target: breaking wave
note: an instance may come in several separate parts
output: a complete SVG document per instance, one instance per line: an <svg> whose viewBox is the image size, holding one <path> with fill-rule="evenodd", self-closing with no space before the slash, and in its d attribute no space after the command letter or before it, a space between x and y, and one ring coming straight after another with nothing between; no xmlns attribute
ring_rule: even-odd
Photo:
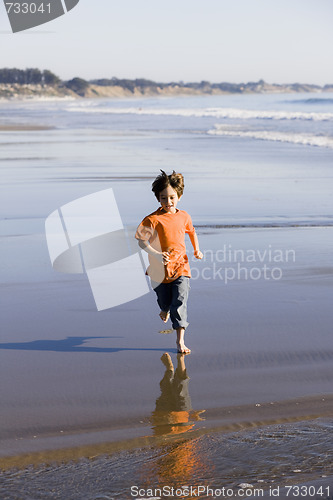
<svg viewBox="0 0 333 500"><path fill-rule="evenodd" d="M207 133L211 135L224 136L229 136L255 139L289 143L307 145L312 146L325 147L333 149L333 137L314 135L303 133L296 133L272 131L264 131L266 130L255 131L227 130L222 126L217 124L214 129L208 131Z"/></svg>
<svg viewBox="0 0 333 500"><path fill-rule="evenodd" d="M325 112L308 112L268 111L252 110L232 108L207 108L203 109L179 108L170 109L166 108L152 108L130 107L123 108L95 106L79 106L75 105L67 108L67 111L81 113L113 114L126 115L143 115L166 116L199 117L211 117L225 119L238 119L242 120L253 119L282 120L299 120L322 121L333 121L333 113Z"/></svg>
<svg viewBox="0 0 333 500"><path fill-rule="evenodd" d="M286 104L297 104L302 103L300 104L319 105L332 105L333 103L333 98L309 98L305 99L301 99L289 100L283 102Z"/></svg>

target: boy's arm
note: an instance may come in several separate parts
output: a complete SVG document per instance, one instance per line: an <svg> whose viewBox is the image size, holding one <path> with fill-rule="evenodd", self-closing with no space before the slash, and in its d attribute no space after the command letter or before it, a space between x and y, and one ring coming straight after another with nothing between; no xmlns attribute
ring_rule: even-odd
<svg viewBox="0 0 333 500"><path fill-rule="evenodd" d="M170 261L169 260L169 253L167 252L160 252L155 249L150 245L148 241L144 240L138 240L138 243L140 247L141 248L154 257L161 261L165 264Z"/></svg>
<svg viewBox="0 0 333 500"><path fill-rule="evenodd" d="M194 256L198 259L202 259L203 257L203 255L199 248L199 244L198 239L196 232L192 232L194 233L189 233L190 240L192 244L194 251Z"/></svg>

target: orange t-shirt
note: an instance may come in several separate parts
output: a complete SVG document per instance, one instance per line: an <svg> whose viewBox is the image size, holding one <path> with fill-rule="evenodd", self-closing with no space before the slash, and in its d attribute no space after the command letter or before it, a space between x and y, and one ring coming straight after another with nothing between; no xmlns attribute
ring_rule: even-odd
<svg viewBox="0 0 333 500"><path fill-rule="evenodd" d="M195 232L190 215L185 211L177 209L175 213L171 213L165 212L161 207L153 213L145 217L138 227L135 236L136 239L146 241L155 249L160 252L170 252L170 259L169 263L165 265L152 255L148 254L149 262L147 273L153 281L167 283L176 279L180 276L186 276L191 277L190 265L186 253L185 238L185 234L194 234Z"/></svg>

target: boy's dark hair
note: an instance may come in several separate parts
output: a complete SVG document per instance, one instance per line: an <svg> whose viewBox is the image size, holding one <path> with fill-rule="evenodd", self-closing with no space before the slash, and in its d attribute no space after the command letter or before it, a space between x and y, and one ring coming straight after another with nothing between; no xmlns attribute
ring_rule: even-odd
<svg viewBox="0 0 333 500"><path fill-rule="evenodd" d="M184 179L182 174L177 173L173 170L172 174L168 175L161 169L161 174L157 176L152 185L152 190L159 202L159 196L161 191L162 191L170 185L176 192L179 199L182 195L184 190Z"/></svg>

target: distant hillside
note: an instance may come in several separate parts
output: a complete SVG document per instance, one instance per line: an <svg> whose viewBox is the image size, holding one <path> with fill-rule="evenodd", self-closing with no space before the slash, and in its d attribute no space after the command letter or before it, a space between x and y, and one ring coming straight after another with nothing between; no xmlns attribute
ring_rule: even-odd
<svg viewBox="0 0 333 500"><path fill-rule="evenodd" d="M224 82L218 83L211 83L207 81L195 82L178 82L160 83L145 79L137 79L133 80L113 78L109 79L85 80L79 77L63 82L58 76L48 70L40 70L36 68L30 68L23 70L15 68L2 68L0 72L0 98L61 97L90 98L97 97L127 97L189 95L203 95L262 93L284 93L307 92L333 92L333 84L322 86L296 83L288 84L268 84L263 80L252 82L236 84Z"/></svg>

